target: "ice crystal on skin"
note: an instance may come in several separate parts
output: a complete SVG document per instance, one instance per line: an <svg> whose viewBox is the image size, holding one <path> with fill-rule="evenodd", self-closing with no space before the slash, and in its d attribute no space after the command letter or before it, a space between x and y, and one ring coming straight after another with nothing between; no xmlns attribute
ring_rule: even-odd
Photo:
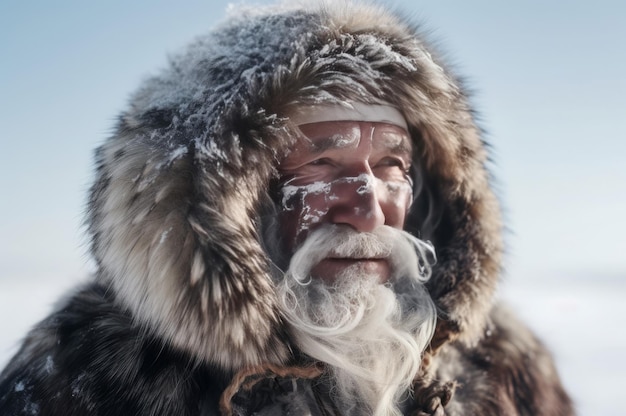
<svg viewBox="0 0 626 416"><path fill-rule="evenodd" d="M289 211L294 210L292 206L288 205L288 202L296 195L301 195L302 200L310 194L328 194L333 183L333 182L330 183L322 181L317 181L307 185L296 186L294 185L289 185L289 181L282 186L281 192L282 194L282 199L281 206L283 210Z"/></svg>
<svg viewBox="0 0 626 416"><path fill-rule="evenodd" d="M403 204L408 203L407 208L411 205L413 198L413 192L412 183L409 179L409 181L387 181L383 182L384 186L386 187L387 191L391 197L390 199L396 207L402 207ZM409 197L406 199L396 197L404 190Z"/></svg>
<svg viewBox="0 0 626 416"><path fill-rule="evenodd" d="M284 184L281 190L282 195L281 206L282 211L293 211L298 206L300 210L297 231L297 235L309 229L311 225L319 223L328 212L332 202L340 198L331 191L334 185L343 183L354 184L361 184L356 191L357 195L376 194L376 189L386 194L384 198L399 207L411 202L412 197L404 198L398 197L400 192L404 190L409 195L413 194L410 181L384 181L365 172L354 177L343 177L330 182L318 181L305 185L290 185L291 180ZM324 195L325 209L313 209L306 201L310 195ZM375 214L372 212L364 213L362 207L358 206L353 208L355 215L370 218ZM294 204L296 197L298 205Z"/></svg>
<svg viewBox="0 0 626 416"><path fill-rule="evenodd" d="M330 200L336 200L338 196L330 194L331 188L334 182L329 182L317 181L307 185L297 186L286 184L281 188L282 197L281 208L286 211L291 211L295 208L289 202L298 195L301 208L298 230L298 234L308 229L310 225L320 222L323 217L327 214L328 210L313 209L310 205L305 202L309 195L317 195L324 194L326 203Z"/></svg>
<svg viewBox="0 0 626 416"><path fill-rule="evenodd" d="M374 184L375 178L368 174L363 173L356 177L345 178L347 183L363 182L363 184L358 188L356 192L360 195L368 194L374 192Z"/></svg>
<svg viewBox="0 0 626 416"><path fill-rule="evenodd" d="M345 182L349 183L364 182L356 191L359 195L363 195L371 193L374 193L375 189L383 189L390 195L396 195L403 190L412 193L412 188L409 181L384 181L371 175L363 173L356 177L344 178ZM400 202L398 198L391 198L396 201Z"/></svg>
<svg viewBox="0 0 626 416"><path fill-rule="evenodd" d="M386 181L384 182L383 182L389 192L394 194L399 192L402 190L408 190L412 192L412 188L409 182L397 181Z"/></svg>
<svg viewBox="0 0 626 416"><path fill-rule="evenodd" d="M354 215L358 217L364 216L363 215L363 211L365 210L361 207L354 207ZM373 214L374 213L370 210L365 216L367 219L372 218Z"/></svg>
<svg viewBox="0 0 626 416"><path fill-rule="evenodd" d="M308 224L314 224L320 222L321 218L329 211L327 210L317 210L311 209L308 205L301 217L301 223L299 231L303 231L308 228Z"/></svg>

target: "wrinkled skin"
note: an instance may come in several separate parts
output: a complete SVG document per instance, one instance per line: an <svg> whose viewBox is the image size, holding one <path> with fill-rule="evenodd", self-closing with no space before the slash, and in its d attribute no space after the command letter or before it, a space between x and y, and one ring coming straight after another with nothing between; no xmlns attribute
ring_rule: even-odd
<svg viewBox="0 0 626 416"><path fill-rule="evenodd" d="M279 166L283 181L282 194L282 209L280 221L288 252L293 252L295 247L304 240L311 231L323 224L339 224L348 225L359 232L369 232L384 224L402 230L412 197L411 182L408 173L411 166L412 150L408 133L400 127L385 123L353 121L325 121L298 126L302 134L295 147ZM312 271L313 276L331 280L345 268L357 265L367 271L379 274L382 282L388 279L390 272L388 262L384 259L365 259L327 258L318 264Z"/></svg>

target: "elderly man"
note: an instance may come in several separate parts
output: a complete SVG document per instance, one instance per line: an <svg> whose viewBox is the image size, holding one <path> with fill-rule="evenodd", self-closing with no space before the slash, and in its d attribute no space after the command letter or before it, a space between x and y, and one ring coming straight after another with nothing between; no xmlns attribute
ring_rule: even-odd
<svg viewBox="0 0 626 416"><path fill-rule="evenodd" d="M30 332L20 350L0 376L0 410L6 415L571 415L572 405L561 385L549 354L532 334L492 298L501 269L502 250L500 213L485 167L487 154L462 87L406 21L377 6L343 3L244 10L173 58L169 67L142 85L121 117L114 135L97 150L97 178L90 192L88 224L98 270L92 282L78 289Z"/></svg>

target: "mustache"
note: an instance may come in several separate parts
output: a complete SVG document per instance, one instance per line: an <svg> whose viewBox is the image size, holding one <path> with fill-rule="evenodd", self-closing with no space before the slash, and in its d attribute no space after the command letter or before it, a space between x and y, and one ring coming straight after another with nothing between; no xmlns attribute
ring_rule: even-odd
<svg viewBox="0 0 626 416"><path fill-rule="evenodd" d="M387 259L394 270L400 274L417 276L419 281L426 281L430 276L431 268L436 262L436 256L433 246L428 242L421 240L405 231L386 226L379 227L371 232L358 232L348 225L325 224L313 231L295 252L290 261L289 268L293 277L301 283L305 283L309 281L308 271L319 262L327 258L356 259ZM406 251L414 250L417 255L417 263L413 264L406 259L415 258Z"/></svg>

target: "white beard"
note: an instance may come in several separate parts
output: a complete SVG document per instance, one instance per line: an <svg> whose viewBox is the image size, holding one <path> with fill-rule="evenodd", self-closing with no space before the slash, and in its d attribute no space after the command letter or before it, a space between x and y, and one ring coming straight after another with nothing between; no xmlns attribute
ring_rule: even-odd
<svg viewBox="0 0 626 416"><path fill-rule="evenodd" d="M420 366L422 353L433 335L436 319L435 307L423 284L430 277L430 267L434 262L434 252L431 246L400 230L384 226L371 233L358 233L345 226L328 225L315 230L293 256L287 271L278 283L278 291L283 312L298 348L307 355L326 364L329 371L330 387L335 402L345 414L400 415L397 404L410 388ZM387 256L393 273L386 284L380 284L380 276L365 275L358 266L348 268L334 278L331 286L322 279L310 279L310 269L331 253L336 257L377 257L383 254Z"/></svg>

